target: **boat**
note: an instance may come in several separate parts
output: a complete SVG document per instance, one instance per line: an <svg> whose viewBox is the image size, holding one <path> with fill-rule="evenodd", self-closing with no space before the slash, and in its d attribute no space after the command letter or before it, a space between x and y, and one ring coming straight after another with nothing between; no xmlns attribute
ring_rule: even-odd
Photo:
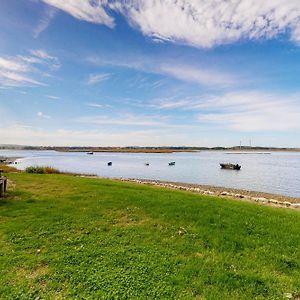
<svg viewBox="0 0 300 300"><path fill-rule="evenodd" d="M149 166L149 163L145 163L145 166Z"/></svg>
<svg viewBox="0 0 300 300"><path fill-rule="evenodd" d="M221 168L224 169L239 170L241 169L241 166L239 164L225 163L220 163Z"/></svg>
<svg viewBox="0 0 300 300"><path fill-rule="evenodd" d="M112 162L111 161L107 163L108 166L112 166Z"/></svg>
<svg viewBox="0 0 300 300"><path fill-rule="evenodd" d="M95 153L91 152L87 152L88 155L93 155Z"/></svg>
<svg viewBox="0 0 300 300"><path fill-rule="evenodd" d="M174 160L173 162L169 162L169 166L174 166L175 164Z"/></svg>

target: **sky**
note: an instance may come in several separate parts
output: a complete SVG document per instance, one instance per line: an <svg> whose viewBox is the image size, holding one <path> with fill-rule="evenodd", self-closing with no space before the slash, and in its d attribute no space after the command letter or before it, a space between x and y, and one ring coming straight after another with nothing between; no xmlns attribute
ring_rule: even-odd
<svg viewBox="0 0 300 300"><path fill-rule="evenodd" d="M233 146L238 144L257 146L300 147L300 0L126 0L0 0L0 144L56 146Z"/></svg>

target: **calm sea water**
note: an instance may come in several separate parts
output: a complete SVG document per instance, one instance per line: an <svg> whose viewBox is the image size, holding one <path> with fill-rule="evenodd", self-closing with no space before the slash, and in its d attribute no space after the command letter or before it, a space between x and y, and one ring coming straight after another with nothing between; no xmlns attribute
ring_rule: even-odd
<svg viewBox="0 0 300 300"><path fill-rule="evenodd" d="M52 151L22 151L0 150L0 156L15 156L24 158L18 160L17 168L22 169L32 165L52 166L62 171L76 172L90 174L96 174L100 176L123 178L136 178L153 179L180 182L202 184L243 189L273 193L291 196L300 197L300 153L278 152L273 152L270 154L228 154L225 152L207 151L188 153L156 154L112 153L96 153L92 156L85 153L64 153ZM220 169L219 163L226 162L239 163L242 167L241 171L224 170ZM176 161L176 166L170 166L167 164L171 161ZM107 161L113 161L112 166L107 166ZM146 161L151 165L145 166Z"/></svg>

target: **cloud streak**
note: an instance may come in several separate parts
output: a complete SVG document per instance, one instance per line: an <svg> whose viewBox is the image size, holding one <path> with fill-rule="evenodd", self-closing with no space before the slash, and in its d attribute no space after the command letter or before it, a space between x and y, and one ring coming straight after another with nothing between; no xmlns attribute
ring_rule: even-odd
<svg viewBox="0 0 300 300"><path fill-rule="evenodd" d="M230 86L234 85L237 80L234 79L233 76L227 73L219 71L215 71L204 67L196 67L188 65L164 64L159 67L159 72L164 73L173 77L179 80L198 84L206 86L213 86L217 85L219 87L223 87Z"/></svg>
<svg viewBox="0 0 300 300"><path fill-rule="evenodd" d="M86 58L87 62L97 66L110 66L141 71L146 73L166 76L181 81L203 86L212 87L216 86L219 88L226 88L232 86L234 86L243 81L243 79L239 78L232 74L231 73L209 67L205 65L193 65L186 63L169 62L158 59L154 59L147 57L136 58L134 62L129 59L126 62L117 60L106 60L95 56ZM164 83L162 80L158 80L150 88L155 88L160 86ZM97 75L91 75L89 79L93 80L94 76L97 80Z"/></svg>
<svg viewBox="0 0 300 300"><path fill-rule="evenodd" d="M238 131L254 132L267 131L281 131L300 130L300 103L299 105L300 94L292 95L278 95L269 93L253 91L229 92L221 95L205 95L201 97L195 98L171 99L171 98L156 100L153 101L152 106L161 109L172 110L177 109L191 111L197 115L198 122L203 123L207 123Z"/></svg>
<svg viewBox="0 0 300 300"><path fill-rule="evenodd" d="M87 82L88 85L94 85L101 82L109 79L111 75L108 73L103 73L99 74L90 74L88 79Z"/></svg>
<svg viewBox="0 0 300 300"><path fill-rule="evenodd" d="M37 115L39 118L46 119L50 119L52 118L48 115L47 115L42 112L38 112Z"/></svg>
<svg viewBox="0 0 300 300"><path fill-rule="evenodd" d="M206 103L199 106L203 109L208 109L217 108L218 112L210 113L212 112L202 113L198 116L198 120L202 122L207 122L221 125L234 130L241 131L257 132L264 131L283 131L300 130L300 108L299 101L300 95L288 95L282 96L258 92L242 92L240 93L233 93L211 99Z"/></svg>
<svg viewBox="0 0 300 300"><path fill-rule="evenodd" d="M112 125L133 126L163 126L165 123L160 120L161 118L154 116L144 116L124 115L126 116L111 118L113 117L103 116L94 116L80 117L79 122L83 123L101 125Z"/></svg>
<svg viewBox="0 0 300 300"><path fill-rule="evenodd" d="M111 28L115 27L114 26L114 19L105 11L105 7L107 7L107 2L109 1L103 0L99 0L95 1L87 0L41 0L45 3L63 11L67 13L80 20L94 23L99 24L103 24Z"/></svg>
<svg viewBox="0 0 300 300"><path fill-rule="evenodd" d="M49 7L51 8L48 8L43 16L39 21L37 26L34 28L33 32L33 36L34 38L38 38L40 34L46 30L50 24L52 20L55 16L57 12L57 10L53 7Z"/></svg>
<svg viewBox="0 0 300 300"><path fill-rule="evenodd" d="M4 57L0 57L0 86L12 87L27 86L41 86L46 85L34 77L40 76L42 71L37 67L45 66L51 70L57 70L60 66L59 60L55 57L49 55L46 51L42 50L35 50L30 52L31 55L26 56Z"/></svg>

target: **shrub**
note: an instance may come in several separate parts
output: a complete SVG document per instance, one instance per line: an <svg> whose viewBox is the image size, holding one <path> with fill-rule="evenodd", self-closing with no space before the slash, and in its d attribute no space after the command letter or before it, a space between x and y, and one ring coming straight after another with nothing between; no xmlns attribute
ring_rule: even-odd
<svg viewBox="0 0 300 300"><path fill-rule="evenodd" d="M50 166L48 166L44 167L44 169L45 173L50 174L59 174L60 172L59 170L54 168Z"/></svg>
<svg viewBox="0 0 300 300"><path fill-rule="evenodd" d="M60 171L52 167L48 166L43 167L39 166L29 166L31 167L27 167L25 170L26 173L41 174L59 174L60 172Z"/></svg>
<svg viewBox="0 0 300 300"><path fill-rule="evenodd" d="M46 173L45 172L44 168L43 167L35 166L30 166L26 168L25 171L27 173L42 174Z"/></svg>

